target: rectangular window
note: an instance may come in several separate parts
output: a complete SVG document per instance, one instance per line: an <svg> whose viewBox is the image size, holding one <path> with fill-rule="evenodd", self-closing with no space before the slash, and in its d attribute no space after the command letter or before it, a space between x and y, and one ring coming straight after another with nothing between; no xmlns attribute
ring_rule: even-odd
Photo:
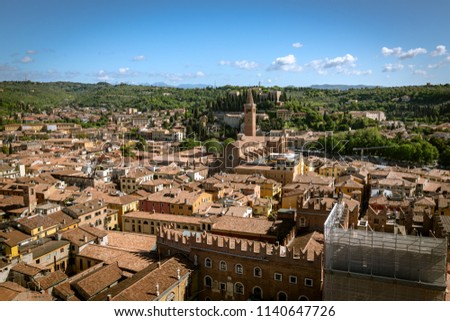
<svg viewBox="0 0 450 321"><path fill-rule="evenodd" d="M313 280L309 278L305 278L304 281L304 285L307 287L313 287Z"/></svg>
<svg viewBox="0 0 450 321"><path fill-rule="evenodd" d="M226 291L226 283L221 282L220 281L219 286L220 291Z"/></svg>
<svg viewBox="0 0 450 321"><path fill-rule="evenodd" d="M274 280L278 281L282 281L282 274L280 273L274 273Z"/></svg>
<svg viewBox="0 0 450 321"><path fill-rule="evenodd" d="M302 217L301 216L300 221L299 223L300 227L305 227L306 225L306 221L304 217Z"/></svg>
<svg viewBox="0 0 450 321"><path fill-rule="evenodd" d="M292 284L297 284L297 276L290 275L289 278L289 283Z"/></svg>
<svg viewBox="0 0 450 321"><path fill-rule="evenodd" d="M60 251L60 253L64 253L64 248L61 248Z"/></svg>

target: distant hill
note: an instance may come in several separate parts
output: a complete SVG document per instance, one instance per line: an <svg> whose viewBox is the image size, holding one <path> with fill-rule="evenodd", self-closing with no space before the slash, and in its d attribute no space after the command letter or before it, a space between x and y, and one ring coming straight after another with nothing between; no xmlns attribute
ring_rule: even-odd
<svg viewBox="0 0 450 321"><path fill-rule="evenodd" d="M167 84L163 82L155 82L157 83L152 83L151 86L158 87L174 87L174 86Z"/></svg>
<svg viewBox="0 0 450 321"><path fill-rule="evenodd" d="M211 87L211 85L203 84L181 84L177 86L178 88L187 89L193 89L204 88Z"/></svg>
<svg viewBox="0 0 450 321"><path fill-rule="evenodd" d="M359 89L364 88L376 88L381 86L377 86L359 85L340 85L338 84L334 85L328 84L325 84L321 85L311 85L310 88L317 89L339 90Z"/></svg>
<svg viewBox="0 0 450 321"><path fill-rule="evenodd" d="M151 86L158 87L168 87L172 88L189 89L203 89L209 87L211 87L211 85L203 84L180 84L176 86L167 84L168 83L161 82L157 82L152 84L151 85Z"/></svg>

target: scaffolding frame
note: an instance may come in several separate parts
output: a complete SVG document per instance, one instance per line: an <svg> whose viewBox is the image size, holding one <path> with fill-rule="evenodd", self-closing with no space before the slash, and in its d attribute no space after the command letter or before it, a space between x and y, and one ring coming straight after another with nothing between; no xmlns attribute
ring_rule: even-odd
<svg viewBox="0 0 450 321"><path fill-rule="evenodd" d="M333 208L324 225L325 251L324 268L326 272L343 272L360 276L377 277L381 279L414 284L436 289L446 289L447 240L433 237L427 237L378 232L367 230L357 230L343 227L342 220L344 213L343 205L338 203Z"/></svg>

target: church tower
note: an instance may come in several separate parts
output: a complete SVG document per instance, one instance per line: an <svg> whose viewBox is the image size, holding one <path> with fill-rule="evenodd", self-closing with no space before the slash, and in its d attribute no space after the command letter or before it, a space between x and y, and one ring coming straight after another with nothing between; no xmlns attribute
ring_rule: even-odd
<svg viewBox="0 0 450 321"><path fill-rule="evenodd" d="M244 104L244 135L247 136L256 136L256 105L254 102L251 89L250 88L247 92L247 103Z"/></svg>

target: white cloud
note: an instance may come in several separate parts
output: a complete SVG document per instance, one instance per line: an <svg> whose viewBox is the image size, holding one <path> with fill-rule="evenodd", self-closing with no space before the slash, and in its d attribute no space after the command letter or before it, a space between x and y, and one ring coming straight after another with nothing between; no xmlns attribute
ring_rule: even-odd
<svg viewBox="0 0 450 321"><path fill-rule="evenodd" d="M392 55L397 56L401 55L402 51L402 48L398 47L390 49L391 48L383 47L381 50L383 55L385 56L389 56Z"/></svg>
<svg viewBox="0 0 450 321"><path fill-rule="evenodd" d="M31 57L27 56L23 57L20 61L23 63L29 63L33 61L33 59Z"/></svg>
<svg viewBox="0 0 450 321"><path fill-rule="evenodd" d="M415 75L417 75L426 76L427 74L427 72L423 70L416 70L412 73Z"/></svg>
<svg viewBox="0 0 450 321"><path fill-rule="evenodd" d="M96 73L96 79L100 81L110 81L114 79L105 71L103 70L100 70L100 71Z"/></svg>
<svg viewBox="0 0 450 321"><path fill-rule="evenodd" d="M242 60L240 61L235 61L233 65L240 69L244 69L249 70L254 69L258 67L258 65L257 63L253 61Z"/></svg>
<svg viewBox="0 0 450 321"><path fill-rule="evenodd" d="M234 61L234 62L226 60L221 60L220 62L219 60L219 65L224 66L226 65L231 66L236 68L241 69L249 70L258 68L259 64L253 61L241 60Z"/></svg>
<svg viewBox="0 0 450 321"><path fill-rule="evenodd" d="M133 58L132 60L136 62L138 61L142 61L145 60L145 56L143 55L139 55L134 57Z"/></svg>
<svg viewBox="0 0 450 321"><path fill-rule="evenodd" d="M330 68L344 65L348 64L353 66L357 59L357 58L349 54L344 55L346 56L338 57L331 59L326 58L322 66L324 67L322 68Z"/></svg>
<svg viewBox="0 0 450 321"><path fill-rule="evenodd" d="M427 67L430 69L434 69L439 68L448 64L449 62L450 64L450 56L447 56L446 58L437 63L433 64L429 64Z"/></svg>
<svg viewBox="0 0 450 321"><path fill-rule="evenodd" d="M441 56L447 54L447 51L446 46L442 45L438 45L435 50L430 54L433 56Z"/></svg>
<svg viewBox="0 0 450 321"><path fill-rule="evenodd" d="M444 64L443 62L440 62L436 64L430 64L427 66L429 69L433 69L438 68Z"/></svg>
<svg viewBox="0 0 450 321"><path fill-rule="evenodd" d="M405 53L401 47L390 48L384 47L380 50L384 56L394 56L399 58L400 59L405 59L412 58L418 55L427 53L427 50L423 48L418 48L410 49L407 51Z"/></svg>
<svg viewBox="0 0 450 321"><path fill-rule="evenodd" d="M35 50L28 50L27 49L26 54L31 55L39 53Z"/></svg>
<svg viewBox="0 0 450 321"><path fill-rule="evenodd" d="M173 83L178 82L185 81L191 79L195 79L205 77L206 75L203 71L198 71L194 73L159 73L151 74L148 76L155 77L160 77L165 79L165 81L168 81Z"/></svg>
<svg viewBox="0 0 450 321"><path fill-rule="evenodd" d="M401 64L385 64L383 70L381 71L386 72L394 72L402 70L405 67Z"/></svg>
<svg viewBox="0 0 450 321"><path fill-rule="evenodd" d="M427 52L427 50L423 48L414 48L416 49L411 49L404 53L399 56L400 59L405 59L412 58L418 55L422 54L426 54Z"/></svg>
<svg viewBox="0 0 450 321"><path fill-rule="evenodd" d="M295 56L291 54L288 55L283 57L279 57L275 59L269 67L268 70L276 70L289 71L298 72L303 70L302 66L297 65Z"/></svg>
<svg viewBox="0 0 450 321"><path fill-rule="evenodd" d="M128 73L130 69L127 67L123 67L118 69L120 75L121 74L123 75Z"/></svg>
<svg viewBox="0 0 450 321"><path fill-rule="evenodd" d="M362 75L371 75L373 70L360 70L356 69L356 65L357 57L350 54L346 54L346 55L333 58L329 58L314 60L305 65L315 70L318 74L323 75L327 74L330 69L340 74L361 76Z"/></svg>
<svg viewBox="0 0 450 321"><path fill-rule="evenodd" d="M355 75L357 76L370 75L372 74L372 70L363 70L349 69L345 69L343 72L347 75Z"/></svg>
<svg viewBox="0 0 450 321"><path fill-rule="evenodd" d="M300 48L303 47L303 44L299 42L295 42L297 43L293 43L292 46L292 47L296 48Z"/></svg>

